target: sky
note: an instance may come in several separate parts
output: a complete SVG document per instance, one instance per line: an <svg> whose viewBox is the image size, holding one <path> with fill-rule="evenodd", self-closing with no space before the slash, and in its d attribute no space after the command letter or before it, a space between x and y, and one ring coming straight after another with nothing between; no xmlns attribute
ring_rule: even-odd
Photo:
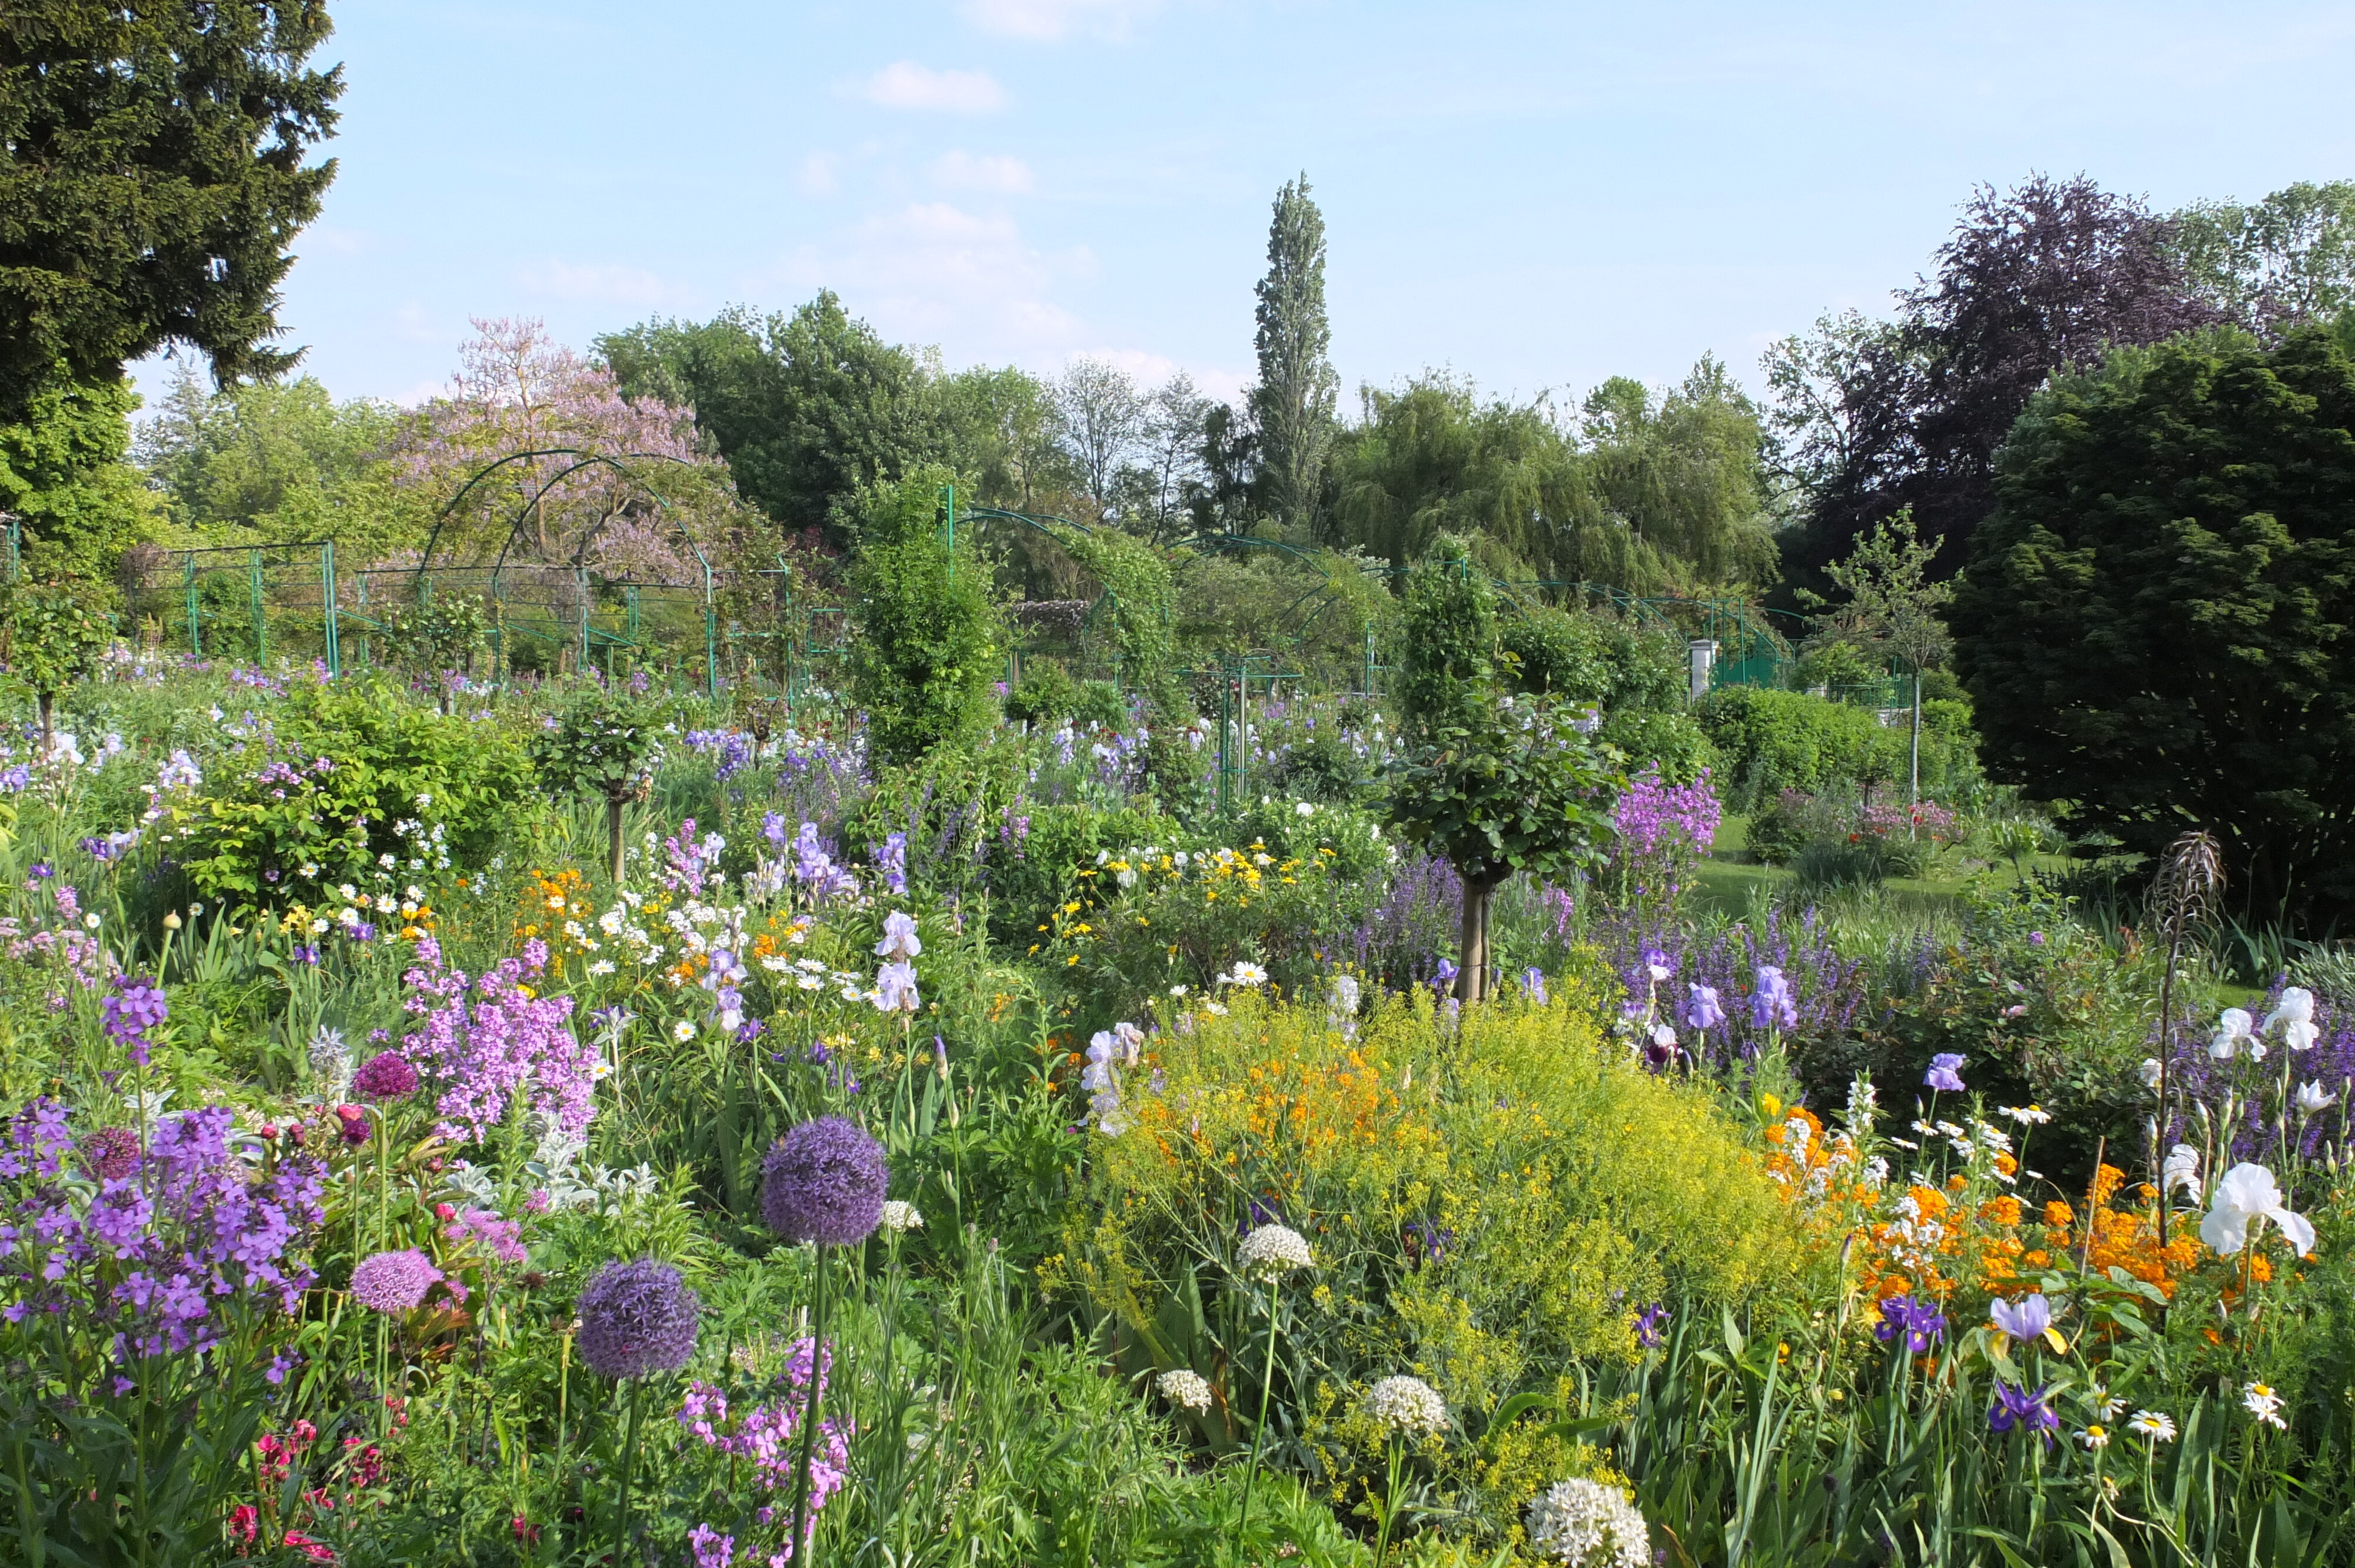
<svg viewBox="0 0 2355 1568"><path fill-rule="evenodd" d="M1572 398L1612 374L1669 385L1708 352L1754 387L1764 348L1838 308L1880 311L1930 260L1975 185L2080 173L2167 208L2355 175L2355 7L2339 4L1624 5L1232 0L329 0L338 29L320 58L345 65L336 178L286 281L281 323L333 393L417 402L446 383L473 317L538 317L572 344L656 315L702 318L731 304L784 312L828 287L890 340L936 347L951 368L981 362L1052 373L1081 355L1109 358L1150 383L1182 366L1206 390L1231 398L1252 377L1252 298L1276 188L1304 172L1327 220L1332 352L1345 396L1442 367L1501 395ZM152 403L165 366L135 367Z"/></svg>

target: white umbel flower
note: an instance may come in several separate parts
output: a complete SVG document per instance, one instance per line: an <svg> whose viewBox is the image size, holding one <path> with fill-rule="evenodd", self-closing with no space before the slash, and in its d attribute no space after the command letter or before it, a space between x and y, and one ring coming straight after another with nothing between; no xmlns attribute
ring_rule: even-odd
<svg viewBox="0 0 2355 1568"><path fill-rule="evenodd" d="M1581 1568L1649 1568L1652 1560L1646 1526L1641 1513L1620 1489L1588 1479L1572 1479L1554 1485L1529 1503L1527 1520L1530 1547L1543 1559Z"/></svg>
<svg viewBox="0 0 2355 1568"><path fill-rule="evenodd" d="M881 1207L879 1222L882 1230L895 1234L903 1234L911 1230L922 1228L923 1221L920 1213L912 1204L903 1201L893 1200L885 1202Z"/></svg>
<svg viewBox="0 0 2355 1568"><path fill-rule="evenodd" d="M1446 1425L1447 1411L1444 1399L1425 1383L1411 1376L1396 1375L1383 1378L1372 1385L1366 1399L1366 1411L1381 1425L1402 1436L1418 1436L1437 1433Z"/></svg>
<svg viewBox="0 0 2355 1568"><path fill-rule="evenodd" d="M1156 1389L1171 1404L1197 1414L1208 1413L1211 1405L1212 1391L1208 1382L1192 1370L1180 1369L1162 1372L1156 1380Z"/></svg>
<svg viewBox="0 0 2355 1568"><path fill-rule="evenodd" d="M1314 1258L1308 1245L1297 1232L1277 1224L1257 1226L1245 1236L1238 1250L1238 1259L1246 1277L1263 1283L1273 1282L1292 1270L1314 1267Z"/></svg>

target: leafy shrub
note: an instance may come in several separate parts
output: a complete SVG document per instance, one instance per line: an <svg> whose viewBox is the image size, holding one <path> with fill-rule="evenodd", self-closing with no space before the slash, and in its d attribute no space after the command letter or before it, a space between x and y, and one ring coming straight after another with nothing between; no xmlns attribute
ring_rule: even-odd
<svg viewBox="0 0 2355 1568"><path fill-rule="evenodd" d="M1812 831L1810 817L1816 798L1797 789L1784 789L1759 805L1747 821L1746 847L1751 855L1763 864L1778 865L1790 862L1808 841Z"/></svg>
<svg viewBox="0 0 2355 1568"><path fill-rule="evenodd" d="M1077 685L1060 664L1049 659L1026 660L1019 679L1003 699L1004 713L1010 721L1052 725L1072 715L1079 702Z"/></svg>
<svg viewBox="0 0 2355 1568"><path fill-rule="evenodd" d="M468 870L485 864L517 810L534 798L534 773L518 738L488 717L462 718L419 709L389 692L378 680L296 684L275 714L273 726L208 772L202 795L173 810L172 852L207 898L252 906L320 902L321 891L346 882L371 888L443 870Z"/></svg>
<svg viewBox="0 0 2355 1568"><path fill-rule="evenodd" d="M967 541L952 553L937 533L939 493L953 476L943 470L927 469L863 493L858 502L860 549L849 575L855 607L850 658L852 694L866 711L869 750L879 762L910 762L938 747L969 747L989 726L989 690L1000 659L1001 639L997 610L989 599L989 570Z"/></svg>
<svg viewBox="0 0 2355 1568"><path fill-rule="evenodd" d="M1122 729L1127 725L1129 715L1117 686L1108 680L1091 680L1078 684L1071 715L1082 726L1115 730Z"/></svg>
<svg viewBox="0 0 2355 1568"><path fill-rule="evenodd" d="M53 580L10 585L0 602L0 660L12 682L35 696L44 747L51 740L54 700L59 693L89 677L111 641L112 630L94 585L70 580Z"/></svg>
<svg viewBox="0 0 2355 1568"><path fill-rule="evenodd" d="M1281 1222L1309 1238L1316 1266L1288 1282L1278 1303L1273 1446L1285 1461L1305 1464L1337 1499L1379 1483L1382 1438L1350 1415L1377 1378L1408 1372L1435 1386L1467 1438L1424 1454L1439 1504L1491 1542L1507 1536L1539 1472L1580 1473L1595 1461L1563 1441L1530 1465L1495 1465L1513 1430L1505 1402L1523 1391L1554 1395L1557 1370L1574 1359L1633 1362L1637 1313L1673 1287L1733 1305L1788 1285L1799 1263L1775 1189L1704 1093L1646 1075L1598 1036L1588 995L1465 1009L1458 1030L1438 1017L1428 991L1383 999L1357 1019L1330 1011L1323 996L1274 1004L1241 991L1224 1017L1196 1009L1154 1037L1119 1090L1122 1131L1092 1135L1082 1216L1044 1273L1050 1283L1086 1296L1116 1327L1113 1354L1134 1374L1189 1368L1212 1384L1212 1407L1191 1424L1213 1447L1231 1447L1255 1415L1266 1340L1263 1292L1242 1282L1235 1264L1237 1239L1255 1224Z"/></svg>

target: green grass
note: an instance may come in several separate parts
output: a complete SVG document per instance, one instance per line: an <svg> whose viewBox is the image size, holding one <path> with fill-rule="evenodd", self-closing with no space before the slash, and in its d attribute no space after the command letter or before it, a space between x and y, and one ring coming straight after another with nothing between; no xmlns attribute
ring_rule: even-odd
<svg viewBox="0 0 2355 1568"><path fill-rule="evenodd" d="M1795 880L1788 868L1757 863L1747 855L1747 817L1728 813L1721 820L1712 853L1699 873L1699 897L1705 911L1737 917L1762 898L1774 896L1789 887ZM2018 870L2000 857L1986 868L1969 868L1962 853L1949 850L1926 877L1892 879L1883 885L1893 906L1928 914L1949 912L1956 908L1966 889L1975 885L2000 888L2016 885L2024 871L2056 873L2071 869L2073 863L2062 856L2037 855Z"/></svg>

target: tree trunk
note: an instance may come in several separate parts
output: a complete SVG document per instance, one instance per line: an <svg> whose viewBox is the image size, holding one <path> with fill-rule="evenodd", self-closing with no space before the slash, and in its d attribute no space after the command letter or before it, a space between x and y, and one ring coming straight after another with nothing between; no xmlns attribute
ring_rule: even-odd
<svg viewBox="0 0 2355 1568"><path fill-rule="evenodd" d="M1920 669L1917 665L1913 673L1910 768L1911 775L1909 808L1919 805L1919 775L1922 711L1922 688Z"/></svg>
<svg viewBox="0 0 2355 1568"><path fill-rule="evenodd" d="M610 794L607 799L608 813L608 857L609 874L616 890L622 886L624 846L623 832L623 810L626 796Z"/></svg>
<svg viewBox="0 0 2355 1568"><path fill-rule="evenodd" d="M1459 969L1454 991L1457 999L1467 1005L1486 1001L1487 971L1490 967L1488 936L1489 912L1494 885L1466 878L1463 885L1463 908L1459 944Z"/></svg>
<svg viewBox="0 0 2355 1568"><path fill-rule="evenodd" d="M43 758L46 759L54 748L53 708L55 693L44 691L37 694L37 701L42 743Z"/></svg>

